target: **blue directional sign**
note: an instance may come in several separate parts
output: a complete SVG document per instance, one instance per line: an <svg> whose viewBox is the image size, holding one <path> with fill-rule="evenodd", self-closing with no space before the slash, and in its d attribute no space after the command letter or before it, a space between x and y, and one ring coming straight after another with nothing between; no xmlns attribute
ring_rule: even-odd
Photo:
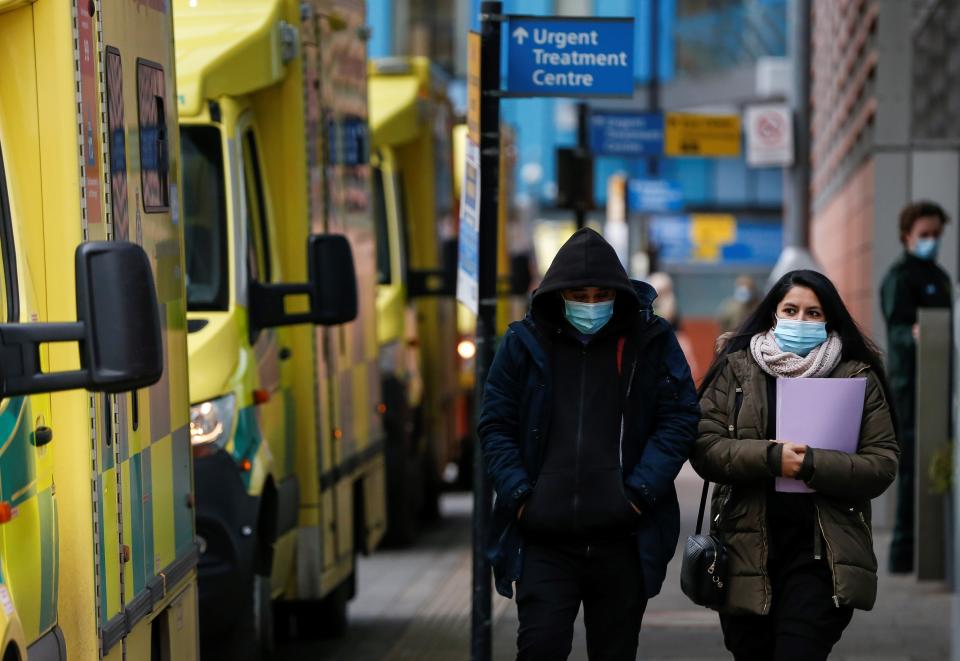
<svg viewBox="0 0 960 661"><path fill-rule="evenodd" d="M680 211L683 207L683 196L681 188L678 183L669 180L655 179L630 179L628 189L628 200L629 208L634 211L657 213Z"/></svg>
<svg viewBox="0 0 960 661"><path fill-rule="evenodd" d="M517 96L632 96L634 87L633 64L634 22L632 18L595 18L543 17L510 15L507 26L507 92Z"/></svg>
<svg viewBox="0 0 960 661"><path fill-rule="evenodd" d="M636 113L617 111L595 111L591 112L589 125L591 150L598 155L634 157L658 156L663 154L663 140L664 130L663 115L659 113Z"/></svg>

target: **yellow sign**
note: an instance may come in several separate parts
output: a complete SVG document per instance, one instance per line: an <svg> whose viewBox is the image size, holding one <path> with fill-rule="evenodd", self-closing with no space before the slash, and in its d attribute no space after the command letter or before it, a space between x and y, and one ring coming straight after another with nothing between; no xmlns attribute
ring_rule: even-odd
<svg viewBox="0 0 960 661"><path fill-rule="evenodd" d="M480 138L481 74L481 34L471 31L468 36L467 51L468 58L467 77L467 118L468 134L475 143L479 144Z"/></svg>
<svg viewBox="0 0 960 661"><path fill-rule="evenodd" d="M676 113L666 113L665 124L664 147L666 156L694 156L735 157L741 154L741 121L739 115L703 115Z"/></svg>
<svg viewBox="0 0 960 661"><path fill-rule="evenodd" d="M709 262L714 263L720 261L722 247L732 244L736 241L737 228L735 216L726 214L691 214L690 238L693 248L692 259L697 262Z"/></svg>

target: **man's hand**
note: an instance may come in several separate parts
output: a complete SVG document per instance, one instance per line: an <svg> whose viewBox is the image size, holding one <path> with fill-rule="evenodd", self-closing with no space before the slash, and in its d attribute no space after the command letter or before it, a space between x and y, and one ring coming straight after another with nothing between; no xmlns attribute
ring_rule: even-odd
<svg viewBox="0 0 960 661"><path fill-rule="evenodd" d="M520 521L524 510L525 506L526 503L521 503L521 504L518 509L516 517L517 521Z"/></svg>
<svg viewBox="0 0 960 661"><path fill-rule="evenodd" d="M776 441L783 444L781 463L782 477L795 478L800 471L802 466L807 446L803 444L794 443L789 441Z"/></svg>

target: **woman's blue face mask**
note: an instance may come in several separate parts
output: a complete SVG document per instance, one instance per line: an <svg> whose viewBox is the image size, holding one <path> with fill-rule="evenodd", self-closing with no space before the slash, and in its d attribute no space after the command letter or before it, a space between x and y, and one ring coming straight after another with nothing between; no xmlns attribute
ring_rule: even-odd
<svg viewBox="0 0 960 661"><path fill-rule="evenodd" d="M613 315L614 300L603 301L592 303L583 303L564 299L565 318L576 330L586 335L594 334L609 322Z"/></svg>
<svg viewBox="0 0 960 661"><path fill-rule="evenodd" d="M826 323L821 321L803 321L791 319L783 319L778 317L774 333L778 345L785 351L801 356L806 356L814 349L827 340Z"/></svg>

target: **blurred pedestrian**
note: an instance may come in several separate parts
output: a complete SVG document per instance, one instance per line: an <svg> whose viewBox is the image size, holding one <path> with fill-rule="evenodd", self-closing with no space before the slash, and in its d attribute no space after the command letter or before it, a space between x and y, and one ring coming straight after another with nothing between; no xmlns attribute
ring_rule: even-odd
<svg viewBox="0 0 960 661"><path fill-rule="evenodd" d="M754 279L748 275L741 275L736 278L733 296L722 303L718 316L718 322L722 333L732 332L739 328L756 308L760 300L758 291Z"/></svg>
<svg viewBox="0 0 960 661"><path fill-rule="evenodd" d="M720 536L730 557L726 603L719 609L725 644L736 660L815 661L826 659L857 609L869 610L875 602L877 583L870 518L870 501L888 488L896 476L898 448L881 358L874 344L862 334L830 280L814 271L792 271L780 279L737 333L729 338L712 365L701 388L702 419L691 462L700 476L717 484L712 499L712 533ZM863 410L850 411L861 423L857 453L808 447L802 438L777 439L777 378L867 378ZM802 479L815 493L784 493L774 490L775 477Z"/></svg>
<svg viewBox="0 0 960 661"><path fill-rule="evenodd" d="M650 274L648 282L656 292L656 297L654 303L654 312L668 322L673 328L682 351L693 374L699 374L699 366L697 362L693 344L683 328L680 309L675 292L672 278L668 273L660 271Z"/></svg>
<svg viewBox="0 0 960 661"><path fill-rule="evenodd" d="M668 323L652 314L653 289L644 283L629 280L612 247L596 232L582 228L560 249L533 298L527 318L511 325L498 350L484 391L479 428L485 464L497 490L488 547L498 592L511 598L516 580L519 620L518 659L565 660L571 651L574 623L582 601L590 659L635 660L641 621L648 599L658 594L679 535L679 510L674 481L692 446L699 417L692 377Z"/></svg>
<svg viewBox="0 0 960 661"><path fill-rule="evenodd" d="M915 451L916 340L918 336L918 308L950 308L952 300L949 276L936 262L940 237L948 218L943 209L935 203L922 201L908 205L901 212L899 222L900 239L905 251L886 274L881 287L881 306L887 329L888 373L898 420L901 455L894 529L889 558L889 570L894 573L910 573L913 568L914 549Z"/></svg>

